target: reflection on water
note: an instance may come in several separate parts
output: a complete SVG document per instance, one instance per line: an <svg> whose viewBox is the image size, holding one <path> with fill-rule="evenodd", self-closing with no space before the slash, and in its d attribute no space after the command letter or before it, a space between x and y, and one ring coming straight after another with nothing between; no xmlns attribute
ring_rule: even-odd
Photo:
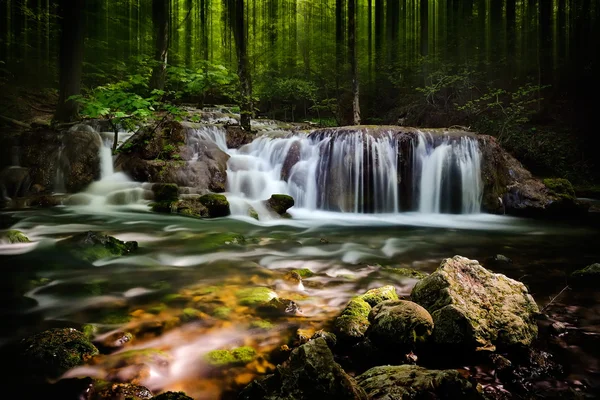
<svg viewBox="0 0 600 400"><path fill-rule="evenodd" d="M261 357L244 367L238 366L216 373L203 361L208 351L249 345L265 356L295 336L299 328L309 332L326 327L352 296L383 284L393 284L401 296L409 294L416 279L395 274L391 267L403 267L431 273L443 259L457 254L480 260L485 266L526 283L541 306L564 287L567 275L573 270L600 260L599 231L556 223L542 223L501 216L481 215L399 214L359 215L291 209L293 219L257 221L247 217L201 220L149 213L144 206L128 207L105 207L98 211L77 207L17 212L12 215L20 221L12 228L25 232L34 243L14 245L0 244L0 260L4 274L1 337L3 343L37 330L57 326L94 326L96 338L121 329L137 332L135 339L124 349L98 359L95 364L70 371L68 376L93 376L115 380L135 379L155 390L186 390L193 398L216 398L228 390L236 391L254 377L269 371L274 364ZM589 338L600 330L598 299L587 291L568 291L547 310L568 324L584 338L572 350L572 379L594 381L600 355L584 347L598 344ZM76 232L101 231L123 240L139 241L139 251L127 257L102 259L90 264L65 253L56 243ZM301 307L303 314L282 318L268 318L239 303L239 292L246 287L268 287L282 298L291 299ZM135 362L135 366L117 367L118 361L141 349L154 349L162 355ZM285 280L289 270L307 268L315 274L299 284ZM488 258L500 253L512 259L512 263L488 264ZM22 295L36 301L24 301Z"/></svg>

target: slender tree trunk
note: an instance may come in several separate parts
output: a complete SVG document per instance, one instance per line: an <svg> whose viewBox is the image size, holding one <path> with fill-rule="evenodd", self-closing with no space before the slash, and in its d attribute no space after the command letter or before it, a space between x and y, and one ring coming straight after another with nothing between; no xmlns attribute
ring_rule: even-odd
<svg viewBox="0 0 600 400"><path fill-rule="evenodd" d="M59 65L59 86L60 90L57 108L54 118L57 122L70 122L77 118L78 114L78 102L70 100L70 96L80 95L84 47L85 32L84 15L84 0L63 0L60 5L61 7L60 14L62 18L61 23L61 31Z"/></svg>
<svg viewBox="0 0 600 400"><path fill-rule="evenodd" d="M193 44L192 40L194 36L193 35L193 18L191 14L194 6L193 4L193 0L187 0L187 9L188 13L186 17L186 29L185 33L186 43L186 65L188 68L192 68L193 52Z"/></svg>
<svg viewBox="0 0 600 400"><path fill-rule="evenodd" d="M230 24L233 34L235 43L238 66L238 74L240 81L240 91L241 99L240 103L241 113L241 125L244 130L251 131L251 121L253 110L252 93L252 89L247 50L247 41L245 25L245 15L244 0L228 0L229 8L228 12L230 20Z"/></svg>
<svg viewBox="0 0 600 400"><path fill-rule="evenodd" d="M155 46L155 55L154 59L155 63L150 82L150 89L156 89L163 90L165 86L167 61L168 57L169 29L169 0L152 0L152 17L154 26Z"/></svg>
<svg viewBox="0 0 600 400"><path fill-rule="evenodd" d="M356 0L348 0L348 48L349 62L351 67L352 79L352 93L353 97L352 106L352 121L353 125L360 125L361 121L359 99L359 88L358 65L357 55L356 34Z"/></svg>

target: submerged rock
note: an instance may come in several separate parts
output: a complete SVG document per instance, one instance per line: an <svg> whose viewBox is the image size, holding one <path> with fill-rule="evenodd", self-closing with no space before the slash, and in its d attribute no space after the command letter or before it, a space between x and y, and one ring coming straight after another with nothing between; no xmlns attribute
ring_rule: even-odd
<svg viewBox="0 0 600 400"><path fill-rule="evenodd" d="M134 241L124 242L119 240L111 236L96 232L89 231L74 236L59 243L60 247L66 247L72 254L85 260L91 262L107 257L124 256L138 249L138 243Z"/></svg>
<svg viewBox="0 0 600 400"><path fill-rule="evenodd" d="M20 243L28 243L30 242L29 238L26 235L21 232L17 230L10 230L0 234L0 239L6 240L7 242L11 244Z"/></svg>
<svg viewBox="0 0 600 400"><path fill-rule="evenodd" d="M248 288L240 290L236 292L236 296L240 305L255 307L265 304L277 297L277 294L270 289L265 287L258 287L254 288Z"/></svg>
<svg viewBox="0 0 600 400"><path fill-rule="evenodd" d="M428 370L421 367L410 365L402 365L400 366L380 366L370 369L356 378L357 383L364 389L370 400L401 400L424 399L432 400L439 399L483 400L484 398L473 384L466 379L456 370Z"/></svg>
<svg viewBox="0 0 600 400"><path fill-rule="evenodd" d="M291 196L283 194L273 194L270 199L266 203L267 207L272 210L276 213L280 215L284 215L288 209L294 206L294 200Z"/></svg>
<svg viewBox="0 0 600 400"><path fill-rule="evenodd" d="M257 312L263 315L276 317L277 316L293 316L297 315L302 314L302 311L297 303L289 299L273 298L268 303L260 305L257 309Z"/></svg>
<svg viewBox="0 0 600 400"><path fill-rule="evenodd" d="M431 334L434 326L432 317L424 308L413 302L402 300L391 300L381 302L372 309L369 315L370 326L366 332L366 335L373 344L380 349L390 352L399 352L399 354L405 354L412 350L417 343L425 342Z"/></svg>
<svg viewBox="0 0 600 400"><path fill-rule="evenodd" d="M216 350L208 352L205 357L205 361L210 365L214 367L221 367L241 365L245 365L253 361L257 356L256 350L253 347L245 346L230 350Z"/></svg>
<svg viewBox="0 0 600 400"><path fill-rule="evenodd" d="M99 354L98 350L83 333L71 328L47 330L24 339L18 345L19 358L17 362L18 368L24 370L23 374L35 379L56 379L70 369L83 364L94 356Z"/></svg>
<svg viewBox="0 0 600 400"><path fill-rule="evenodd" d="M366 400L367 396L362 388L357 385L353 378L346 374L343 370L335 361L333 355L324 338L317 338L293 350L288 361L278 367L275 373L260 380L256 380L249 384L239 395L240 400L305 400L326 399L351 400Z"/></svg>
<svg viewBox="0 0 600 400"><path fill-rule="evenodd" d="M470 348L484 348L494 346L530 345L537 336L538 330L535 316L539 314L539 309L524 284L500 274L493 273L485 269L477 261L458 256L444 260L436 271L416 284L411 293L411 299L431 312L434 323L433 338L436 343L453 345Z"/></svg>

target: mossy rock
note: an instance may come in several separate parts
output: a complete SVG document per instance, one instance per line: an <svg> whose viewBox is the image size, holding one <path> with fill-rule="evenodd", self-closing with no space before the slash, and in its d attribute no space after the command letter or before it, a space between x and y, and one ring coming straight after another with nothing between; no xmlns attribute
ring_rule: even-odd
<svg viewBox="0 0 600 400"><path fill-rule="evenodd" d="M17 230L10 230L0 234L0 238L5 240L9 243L11 244L22 243L30 243L31 241L26 235L21 232Z"/></svg>
<svg viewBox="0 0 600 400"><path fill-rule="evenodd" d="M168 183L157 183L152 186L152 190L154 194L154 199L157 203L162 202L174 202L178 200L179 193L179 189L176 184Z"/></svg>
<svg viewBox="0 0 600 400"><path fill-rule="evenodd" d="M572 202L576 199L575 191L570 181L566 179L560 178L549 178L542 181L544 185L548 188L551 193L558 197L561 201Z"/></svg>
<svg viewBox="0 0 600 400"><path fill-rule="evenodd" d="M218 194L208 194L201 196L198 200L207 210L209 218L213 218L224 217L230 215L230 207L229 203L227 199L224 195Z"/></svg>
<svg viewBox="0 0 600 400"><path fill-rule="evenodd" d="M295 269L290 272L295 273L299 275L302 279L307 278L309 278L315 275L316 274L309 269L303 268L305 269Z"/></svg>
<svg viewBox="0 0 600 400"><path fill-rule="evenodd" d="M381 400L396 399L400 400L421 399L447 399L484 400L483 396L472 383L455 370L428 370L424 368L412 365L401 365L399 366L380 366L370 369L356 378L357 382L366 392L370 400Z"/></svg>
<svg viewBox="0 0 600 400"><path fill-rule="evenodd" d="M94 356L98 355L99 351L90 341L83 332L70 328L47 330L24 339L19 343L20 355L18 361L19 367L24 368L28 376L34 377L38 379L53 379L60 376L70 369L83 364Z"/></svg>
<svg viewBox="0 0 600 400"><path fill-rule="evenodd" d="M221 367L232 366L245 365L251 362L256 358L257 354L253 347L245 346L230 350L214 350L206 354L205 359L208 364L214 367Z"/></svg>
<svg viewBox="0 0 600 400"><path fill-rule="evenodd" d="M269 200L268 199L266 205L275 212L280 215L284 215L289 208L293 207L295 203L293 198L291 196L283 194L273 194Z"/></svg>
<svg viewBox="0 0 600 400"><path fill-rule="evenodd" d="M428 274L414 269L406 268L397 268L389 266L386 266L381 269L381 271L397 276L417 279L421 279L425 278Z"/></svg>
<svg viewBox="0 0 600 400"><path fill-rule="evenodd" d="M379 288L375 288L368 291L363 295L362 294L362 299L366 302L372 307L384 301L393 300L399 300L394 286L389 285Z"/></svg>
<svg viewBox="0 0 600 400"><path fill-rule="evenodd" d="M213 316L219 319L223 319L224 320L228 318L232 311L232 309L231 308L222 306L223 307L218 307L213 310L212 313Z"/></svg>
<svg viewBox="0 0 600 400"><path fill-rule="evenodd" d="M257 211L252 207L251 206L248 210L248 216L256 220L259 220L259 215Z"/></svg>
<svg viewBox="0 0 600 400"><path fill-rule="evenodd" d="M579 286L590 285L597 285L600 281L600 263L596 263L588 266L582 269L574 271L571 275L571 281Z"/></svg>
<svg viewBox="0 0 600 400"><path fill-rule="evenodd" d="M152 392L147 388L143 386L127 383L114 383L109 382L95 385L92 400L140 400L151 399L153 396Z"/></svg>
<svg viewBox="0 0 600 400"><path fill-rule="evenodd" d="M134 335L131 332L117 331L103 338L101 342L97 343L99 348L104 351L113 351L119 349L123 347L134 339Z"/></svg>
<svg viewBox="0 0 600 400"><path fill-rule="evenodd" d="M194 400L183 392L166 392L152 398L152 400Z"/></svg>
<svg viewBox="0 0 600 400"><path fill-rule="evenodd" d="M176 209L177 213L181 215L197 218L202 218L209 217L209 211L206 206L201 203L199 199L184 199L177 202L173 204L173 209Z"/></svg>
<svg viewBox="0 0 600 400"><path fill-rule="evenodd" d="M341 315L336 318L334 322L334 328L337 335L342 341L353 342L357 342L364 337L369 325L368 316L371 310L371 306L359 296L354 298L347 304L346 308L342 311Z"/></svg>
<svg viewBox="0 0 600 400"><path fill-rule="evenodd" d="M303 313L297 303L291 300L287 299L283 299L276 297L268 302L260 305L257 308L257 312L262 315L267 316L273 317L284 316L293 316L298 315Z"/></svg>
<svg viewBox="0 0 600 400"><path fill-rule="evenodd" d="M66 240L59 242L59 247L65 247L75 256L89 262L93 262L103 258L123 256L131 253L137 250L138 246L137 242L133 241L128 242L124 242L113 237L100 233L89 231L74 236Z"/></svg>
<svg viewBox="0 0 600 400"><path fill-rule="evenodd" d="M389 352L397 352L399 356L405 355L410 351L414 349L415 345L426 342L433 330L434 325L432 317L424 308L413 302L401 300L392 300L382 302L373 307L369 315L370 326L365 334L373 344L380 349Z"/></svg>
<svg viewBox="0 0 600 400"><path fill-rule="evenodd" d="M270 289L265 287L256 287L254 288L248 288L240 290L236 292L236 296L240 305L255 307L267 303L273 299L277 297L277 294Z"/></svg>
<svg viewBox="0 0 600 400"><path fill-rule="evenodd" d="M177 203L169 201L161 201L159 202L154 202L150 204L151 209L153 212L162 213L171 213L176 209L177 205Z"/></svg>
<svg viewBox="0 0 600 400"><path fill-rule="evenodd" d="M271 321L259 319L261 320L255 320L250 323L250 329L269 330L271 329L275 326L270 322Z"/></svg>
<svg viewBox="0 0 600 400"><path fill-rule="evenodd" d="M188 322L201 320L205 318L206 314L194 308L189 307L182 310L180 318L182 322Z"/></svg>

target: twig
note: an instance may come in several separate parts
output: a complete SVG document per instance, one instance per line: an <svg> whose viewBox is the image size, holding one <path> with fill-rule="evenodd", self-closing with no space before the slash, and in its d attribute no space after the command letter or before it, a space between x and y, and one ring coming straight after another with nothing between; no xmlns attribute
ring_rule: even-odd
<svg viewBox="0 0 600 400"><path fill-rule="evenodd" d="M20 121L7 117L0 115L0 120L2 120L11 123L15 125L29 129L31 128L31 125L24 122Z"/></svg>
<svg viewBox="0 0 600 400"><path fill-rule="evenodd" d="M38 111L45 113L52 114L54 113L54 111L42 109L36 107L30 104L30 107L35 110Z"/></svg>
<svg viewBox="0 0 600 400"><path fill-rule="evenodd" d="M565 290L572 289L567 285L555 296L550 300L550 302L545 305L541 310L542 312L546 310Z"/></svg>

